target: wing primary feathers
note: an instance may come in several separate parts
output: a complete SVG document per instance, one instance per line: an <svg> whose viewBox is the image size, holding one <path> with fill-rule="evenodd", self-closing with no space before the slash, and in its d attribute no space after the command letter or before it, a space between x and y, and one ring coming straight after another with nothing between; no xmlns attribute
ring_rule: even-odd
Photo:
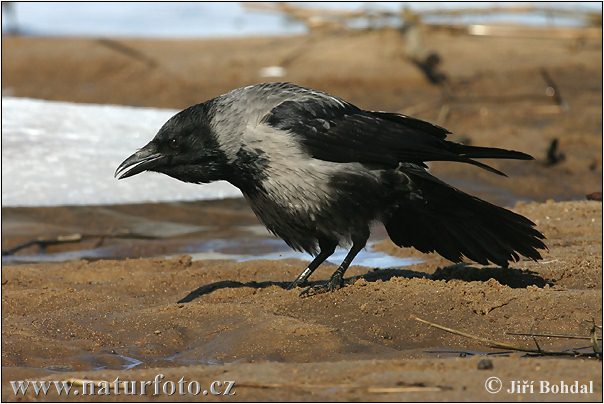
<svg viewBox="0 0 604 404"><path fill-rule="evenodd" d="M312 157L322 160L341 163L356 162L394 168L400 163L408 162L418 164L431 161L451 161L467 163L481 168L498 175L506 176L504 173L488 165L472 159L486 158L533 159L529 155L519 152L493 148L469 146L447 141L446 137L449 131L436 125L400 114L381 112L364 111L351 104L340 101L336 102L324 97L316 98L305 96L304 98L284 101L271 110L261 121L285 132L299 141Z"/></svg>

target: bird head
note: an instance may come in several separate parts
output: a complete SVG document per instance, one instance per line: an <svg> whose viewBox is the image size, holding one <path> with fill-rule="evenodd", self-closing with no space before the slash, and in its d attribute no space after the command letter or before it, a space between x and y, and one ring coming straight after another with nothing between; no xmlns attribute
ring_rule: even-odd
<svg viewBox="0 0 604 404"><path fill-rule="evenodd" d="M220 149L209 123L207 104L199 104L181 111L166 122L150 142L120 164L115 173L116 178L121 179L133 176L145 171L152 171L162 173L185 182L198 183L206 183L224 178L228 169L225 155Z"/></svg>

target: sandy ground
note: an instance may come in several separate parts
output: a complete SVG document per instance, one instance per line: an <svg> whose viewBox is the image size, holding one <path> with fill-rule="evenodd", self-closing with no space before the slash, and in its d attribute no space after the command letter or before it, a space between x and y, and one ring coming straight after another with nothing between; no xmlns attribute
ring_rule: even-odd
<svg viewBox="0 0 604 404"><path fill-rule="evenodd" d="M479 370L476 365L486 352L498 352L478 342L431 328L411 319L411 315L477 335L526 347L535 347L530 338L505 335L510 332L523 332L589 335L592 319L602 317L602 227L601 202L523 203L515 209L533 219L548 238L549 250L540 263L520 261L508 269L452 266L437 256L423 256L424 262L404 268L376 269L354 266L349 272L352 284L334 293L301 299L298 292L284 289L306 263L295 260L235 262L229 261L192 261L187 255L172 259L80 260L65 263L5 265L3 269L3 398L13 399L6 381L25 378L114 380L118 374L121 379L148 380L161 373L176 380L234 380L243 386L235 390L238 400L272 399L277 400L517 400L601 400L602 363L596 360L527 358L517 354L491 357L493 370ZM594 380L596 392L591 396L488 394L483 387L486 377L497 376L507 382L517 378L555 381ZM3 217L19 217L23 224L36 213L36 222L49 227L66 224L75 231L69 208L56 208L41 216L40 210L3 211ZM182 210L207 218L218 204L207 202L166 209L165 223L179 224L188 220L173 213ZM590 346L590 341L538 338L543 350L562 350ZM236 221L245 224L250 217L238 201L229 201L221 211L241 211ZM376 393L372 391L403 386L421 387L420 392ZM382 242L375 248L406 256L417 254ZM217 218L207 233L218 234L227 223ZM329 264L317 271L317 280L328 277L334 266ZM135 217L135 208L121 207L123 217ZM173 245L187 244L177 235L164 244ZM134 359L143 362L131 370L124 370ZM27 230L8 219L8 228ZM84 224L91 232L103 222Z"/></svg>
<svg viewBox="0 0 604 404"><path fill-rule="evenodd" d="M365 34L345 34L309 40L302 37L204 41L182 41L3 38L3 94L86 102L182 107L243 84L262 81L257 72L261 66L287 64L287 80L327 90L368 108L407 111L442 124L456 132L455 139L528 151L538 157L536 162L495 162L511 176L500 179L463 165L435 165L433 172L469 192L513 208L535 221L548 238L549 250L539 263L520 261L507 270L472 265L454 266L439 257L396 248L387 241L377 241L375 249L391 255L421 258L423 262L403 268L371 268L355 266L347 273L351 284L335 293L304 298L284 288L306 264L297 260L235 262L231 260L193 260L187 255L203 251L218 240L233 240L217 249L222 253L243 253L260 250L268 238L243 200L97 207L2 208L2 251L28 240L75 233L114 234L125 230L158 238L136 240L92 237L78 243L23 249L15 257L38 259L55 254L77 254L67 262L7 264L3 256L2 281L2 399L15 401L9 380L35 379L152 380L160 372L169 380L197 380L204 390L213 380L235 380L234 397L203 397L210 400L361 400L365 401L442 400L557 400L602 401L602 362L590 359L528 357L519 353L502 354L480 342L435 329L412 319L412 315L482 337L534 348L533 339L506 334L512 332L556 333L589 336L592 320L602 325L602 203L584 200L586 194L602 190L601 42L471 38L436 35L426 37L426 46L439 52L460 100L448 102L449 114L441 114L441 93L403 58L399 34L390 31ZM540 381L594 383L592 395L539 394ZM522 394L487 393L485 379L498 376L506 389L513 380L535 380L535 391ZM553 114L539 70L544 67L555 80L570 110ZM541 349L589 351L590 341L539 337ZM552 166L545 165L545 153L552 138L558 138L566 159ZM178 395L147 396L143 399L200 400ZM315 280L326 279L334 268L333 264L318 269ZM498 95L493 101L468 102L468 97ZM124 396L96 396L97 400L122 400ZM550 199L576 201L533 203ZM385 234L377 230L375 241Z"/></svg>

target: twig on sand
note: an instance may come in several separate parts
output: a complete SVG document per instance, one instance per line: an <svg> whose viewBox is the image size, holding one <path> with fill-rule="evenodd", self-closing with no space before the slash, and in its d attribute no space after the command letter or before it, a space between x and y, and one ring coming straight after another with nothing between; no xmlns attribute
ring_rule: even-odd
<svg viewBox="0 0 604 404"><path fill-rule="evenodd" d="M545 67L540 68L540 73L547 86L546 91L546 95L552 98L556 105L560 107L565 110L568 109L568 104L562 97L558 86Z"/></svg>
<svg viewBox="0 0 604 404"><path fill-rule="evenodd" d="M327 389L358 390L364 390L369 393L381 393L385 394L419 392L435 392L444 390L439 386L424 386L419 384L395 386L370 386L354 384L325 384L303 383L299 384L285 383L270 383L238 382L234 387L255 388L266 389L270 388L283 389L307 389L314 390L323 388Z"/></svg>
<svg viewBox="0 0 604 404"><path fill-rule="evenodd" d="M423 323L435 328L468 338L480 341L492 347L497 348L518 351L530 352L534 352L536 350L526 348L518 347L514 345L496 341L481 337L470 334L464 332L422 319L418 317L411 315L411 318L415 320Z"/></svg>
<svg viewBox="0 0 604 404"><path fill-rule="evenodd" d="M415 320L441 330L475 340L479 341L493 348L511 350L521 352L525 352L529 354L535 354L543 356L562 356L585 357L594 357L601 358L602 352L597 349L597 342L594 346L594 352L578 352L577 350L557 351L546 351L541 348L533 337L537 347L536 349L522 347L507 343L493 340L464 332L422 319L416 316L412 315L410 317ZM592 329L595 329L595 324Z"/></svg>
<svg viewBox="0 0 604 404"><path fill-rule="evenodd" d="M154 68L158 66L158 63L152 58L140 51L119 41L113 39L105 38L101 38L96 40L96 42L106 47L124 55L142 62L147 66L151 68Z"/></svg>
<svg viewBox="0 0 604 404"><path fill-rule="evenodd" d="M140 239L148 239L146 240L156 239L159 237L135 233L125 232L127 233L101 234L83 234L77 233L65 235L60 235L53 238L48 238L40 237L36 239L27 241L9 249L2 251L2 256L12 255L21 250L34 245L38 245L41 249L51 245L54 245L81 242L87 239L91 239L98 238L102 240L109 238Z"/></svg>
<svg viewBox="0 0 604 404"><path fill-rule="evenodd" d="M383 394L394 393L429 392L438 392L443 390L443 388L439 386L398 386L394 387L371 387L367 388L367 393L381 393Z"/></svg>
<svg viewBox="0 0 604 404"><path fill-rule="evenodd" d="M539 337L553 338L574 339L587 340L591 340L592 338L591 336L569 335L565 334L545 333L524 333L510 332L506 332L506 335L520 336ZM602 337L597 337L598 340L602 340Z"/></svg>
<svg viewBox="0 0 604 404"><path fill-rule="evenodd" d="M356 390L364 390L369 393L384 394L409 393L418 392L438 392L447 389L439 386L425 386L421 384L415 384L395 386L385 386L381 387L352 384L324 384L302 383L298 384L294 383L273 383L251 382L237 382L233 387L238 388L277 389L299 389L306 390L329 389ZM64 381L75 387L91 386L100 387L107 386L111 383L112 387L114 382L109 382L104 380L99 380L70 378ZM127 382L119 382L120 387Z"/></svg>
<svg viewBox="0 0 604 404"><path fill-rule="evenodd" d="M96 387L100 387L105 386L109 384L109 382L104 380L81 379L75 378L70 378L64 381L72 386L79 387L88 386L92 385ZM121 382L117 384L121 387L125 382Z"/></svg>
<svg viewBox="0 0 604 404"><path fill-rule="evenodd" d="M592 344L594 353L601 352L598 345L598 339L596 336L596 328L595 319L592 318L592 326L590 330L591 338L590 337Z"/></svg>

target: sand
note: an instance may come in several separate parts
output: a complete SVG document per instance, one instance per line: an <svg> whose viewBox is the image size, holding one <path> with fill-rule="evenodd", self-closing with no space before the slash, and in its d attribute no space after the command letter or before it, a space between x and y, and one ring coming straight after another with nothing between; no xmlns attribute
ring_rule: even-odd
<svg viewBox="0 0 604 404"><path fill-rule="evenodd" d="M477 363L488 352L499 352L476 341L434 329L412 319L411 315L480 336L531 348L535 344L530 338L506 335L510 332L523 332L589 335L592 319L602 318L601 202L587 201L520 205L516 210L535 220L548 238L549 250L541 262L520 261L508 269L452 266L440 258L427 255L422 263L398 269L354 267L349 271L350 285L334 293L300 299L298 290L285 290L287 284L306 264L296 260L235 262L229 261L192 261L190 257L107 260L80 260L63 263L5 265L3 269L3 398L12 399L8 380L85 378L95 380L148 380L161 373L176 380L235 380L237 400L377 400L450 400L569 399L569 396L488 394L482 385L487 377L497 376L506 381L519 377L540 380L594 380L596 393L571 399L597 400L601 395L601 362L596 360L527 358L517 353L492 356L493 370L478 370ZM538 338L543 350L561 350L590 346L589 341ZM372 389L397 387L422 386L422 393L371 393ZM187 204L188 211L207 217L212 204ZM330 264L318 270L315 279L325 279L336 267ZM60 213L38 221L47 224L63 222ZM245 387L245 385L287 385L291 387ZM384 241L376 247L387 250L393 247ZM124 371L134 359L143 363ZM407 251L397 249L390 253L408 255Z"/></svg>
<svg viewBox="0 0 604 404"><path fill-rule="evenodd" d="M190 257L217 240L230 241L217 249L222 253L248 253L266 247L267 236L243 200L137 205L43 208L2 208L2 250L28 240L75 233L110 234L126 230L159 238L150 240L90 237L82 242L52 246L41 252L35 245L19 252L14 257L74 253L78 258L56 263L4 263L2 270L2 400L16 401L8 381L28 379L152 380L160 372L168 380L197 380L205 389L213 380L235 380L234 397L148 395L126 398L141 400L362 400L366 401L447 400L551 400L602 401L602 364L599 360L555 357L531 357L518 352L504 353L481 342L430 327L413 319L411 315L474 335L534 349L532 338L507 334L515 332L551 333L589 336L593 320L602 325L602 203L585 200L585 195L601 189L601 43L567 41L471 38L438 34L426 38L427 45L439 52L460 96L500 94L516 97L516 101L474 103L454 102L443 124L455 132L454 139L526 151L538 157L535 162L495 162L493 166L508 171L510 178L500 178L464 165L434 165L434 172L469 192L507 206L532 219L546 236L549 249L541 262L520 261L507 269L474 265L453 265L440 257L394 247L378 228L375 249L391 255L420 258L422 262L402 268L351 267L347 287L330 294L299 298L299 290L284 289L307 262L292 259L246 261L194 259ZM242 84L259 81L257 69L296 54L285 79L327 90L368 108L395 110L417 109L417 116L437 121L439 107L422 109L416 105L439 100L439 92L402 58L399 34L389 31L323 37L309 45L303 37L191 41L118 40L150 58L131 57L104 42L91 39L3 38L3 94L75 101L173 107L183 107ZM559 113L536 112L536 107L553 104L538 73L543 66L555 77L570 110ZM593 383L593 394L543 394L537 388L540 382ZM542 350L590 352L591 341L538 337ZM552 138L558 138L565 160L547 167L544 155ZM512 380L534 380L534 391L521 394L505 392ZM494 375L502 380L504 389L495 395L485 391L485 381ZM325 264L312 279L326 279L336 267ZM82 400L82 396L59 397L54 393L45 399ZM100 401L124 399L124 395L92 397ZM28 392L27 400L41 399Z"/></svg>

